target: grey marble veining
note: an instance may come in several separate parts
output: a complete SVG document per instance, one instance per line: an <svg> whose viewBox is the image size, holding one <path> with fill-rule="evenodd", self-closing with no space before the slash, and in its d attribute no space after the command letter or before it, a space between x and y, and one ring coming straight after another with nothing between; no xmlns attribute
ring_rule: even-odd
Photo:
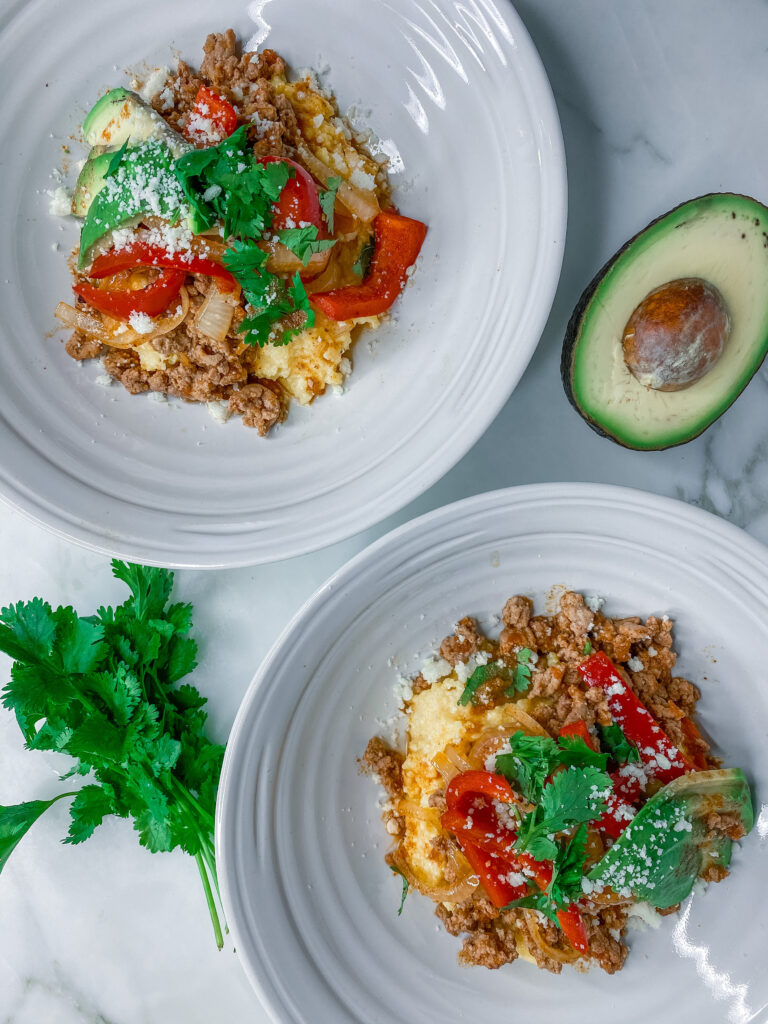
<svg viewBox="0 0 768 1024"><path fill-rule="evenodd" d="M768 543L768 371L761 371L732 409L697 441L664 453L631 453L595 436L567 404L559 380L560 346L567 318L581 290L610 253L656 215L693 196L715 190L741 191L765 199L768 194L764 86L768 64L768 4L754 0L726 4L715 0L520 0L517 6L540 51L555 91L564 132L569 174L569 223L563 274L543 339L517 391L484 437L453 471L410 507L373 530L320 553L273 566L209 574L179 573L179 593L195 603L197 633L206 638L198 679L211 698L211 730L223 741L255 666L298 606L329 573L375 537L417 514L466 495L508 485L553 480L613 482L675 496L719 514ZM108 821L85 846L73 850L56 842L66 832L66 809L59 804L32 831L0 880L0 1024L212 1024L258 1024L268 1019L253 996L231 950L216 954L193 862L181 855L147 856L125 822ZM120 592L109 580L108 561L47 534L9 510L0 509L0 603L42 593L52 600L86 606ZM56 759L23 752L15 721L4 712L0 716L0 803L41 796L55 788Z"/></svg>

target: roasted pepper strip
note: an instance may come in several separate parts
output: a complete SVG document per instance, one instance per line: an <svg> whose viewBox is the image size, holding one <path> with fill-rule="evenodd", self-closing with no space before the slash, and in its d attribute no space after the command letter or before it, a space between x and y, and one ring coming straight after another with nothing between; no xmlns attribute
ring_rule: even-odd
<svg viewBox="0 0 768 1024"><path fill-rule="evenodd" d="M381 211L373 222L375 247L368 275L362 284L311 295L311 301L330 319L341 321L380 314L389 309L401 292L407 280L407 270L416 261L428 229L422 222L387 211Z"/></svg>
<svg viewBox="0 0 768 1024"><path fill-rule="evenodd" d="M457 840L472 869L478 876L492 904L499 909L525 895L528 890L527 884L515 885L510 884L506 877L514 869L504 860L493 854L483 850L468 839L457 836Z"/></svg>
<svg viewBox="0 0 768 1024"><path fill-rule="evenodd" d="M197 93L194 106L184 132L191 141L208 145L228 137L237 129L238 114L231 104L207 86L201 85ZM202 131L202 124L210 124L212 131Z"/></svg>
<svg viewBox="0 0 768 1024"><path fill-rule="evenodd" d="M156 281L144 288L131 291L123 291L100 289L84 280L73 285L73 291L95 309L105 314L119 319L128 320L133 313L142 313L152 317L158 316L166 310L170 304L178 295L186 276L186 271L163 270Z"/></svg>
<svg viewBox="0 0 768 1024"><path fill-rule="evenodd" d="M113 249L96 257L88 273L89 278L101 279L127 269L146 266L167 269L183 270L185 274L196 273L217 278L221 291L230 292L235 289L235 280L231 273L217 261L185 251L170 253L161 246L141 241L136 241L121 249Z"/></svg>
<svg viewBox="0 0 768 1024"><path fill-rule="evenodd" d="M566 938L578 952L589 953L589 943L585 924L582 916L576 906L572 905L566 909L557 911L558 922Z"/></svg>
<svg viewBox="0 0 768 1024"><path fill-rule="evenodd" d="M628 685L605 653L601 651L592 655L580 664L578 670L585 682L590 686L599 686L604 690L610 711L615 721L619 724L628 740L636 745L647 773L665 784L693 769L694 765L669 739Z"/></svg>

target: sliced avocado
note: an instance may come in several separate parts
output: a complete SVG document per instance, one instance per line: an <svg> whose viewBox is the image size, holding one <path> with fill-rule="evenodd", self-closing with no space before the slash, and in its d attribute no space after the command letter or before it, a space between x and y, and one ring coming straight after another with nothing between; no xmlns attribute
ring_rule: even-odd
<svg viewBox="0 0 768 1024"><path fill-rule="evenodd" d="M137 94L123 88L115 88L99 99L83 121L82 129L84 137L91 146L109 146L117 149L128 139L134 145L152 138L160 138L165 141L174 157L178 158L192 148L156 111Z"/></svg>
<svg viewBox="0 0 768 1024"><path fill-rule="evenodd" d="M153 138L132 149L127 150L115 172L108 176L87 210L81 232L78 268L83 269L91 260L93 247L111 231L137 223L143 216L153 215L176 222L180 217L189 218L189 208L173 169L174 157L165 141Z"/></svg>
<svg viewBox="0 0 768 1024"><path fill-rule="evenodd" d="M81 218L85 217L88 209L95 196L103 186L110 163L115 151L114 147L94 146L91 150L87 159L78 177L73 194L72 203L72 211L73 215Z"/></svg>
<svg viewBox="0 0 768 1024"><path fill-rule="evenodd" d="M761 364L768 350L768 208L745 196L725 193L706 195L683 204L657 219L623 246L598 273L578 301L567 328L562 353L561 371L565 391L572 405L596 432L634 450L659 450L684 443L699 435L734 402ZM652 291L671 281L694 277L714 285L724 300L730 319L730 334L720 358L701 379L678 391L654 390L640 383L625 365L622 344L623 332L633 312Z"/></svg>
<svg viewBox="0 0 768 1024"><path fill-rule="evenodd" d="M634 897L661 909L673 906L688 896L701 872L713 864L729 865L732 843L728 836L709 836L706 818L712 812L739 814L746 833L751 830L754 820L750 789L744 774L738 768L689 773L680 777L661 789L647 802L613 845L587 875L588 881L623 892L629 890Z"/></svg>

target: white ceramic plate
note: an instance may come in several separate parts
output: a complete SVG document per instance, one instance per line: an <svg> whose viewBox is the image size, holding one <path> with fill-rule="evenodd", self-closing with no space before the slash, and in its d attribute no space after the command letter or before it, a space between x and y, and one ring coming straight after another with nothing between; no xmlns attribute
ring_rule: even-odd
<svg viewBox="0 0 768 1024"><path fill-rule="evenodd" d="M651 1021L744 1024L765 1018L768 984L764 961L768 928L763 907L768 822L765 796L768 779L768 692L764 679L768 650L768 554L755 540L711 515L669 499L607 486L558 484L523 487L483 495L442 508L389 534L342 568L300 611L261 666L242 704L227 749L217 814L217 851L226 912L243 967L276 1021L310 1024L447 1024L490 1021L647 1024ZM755 788L757 826L734 855L732 877L687 900L682 915L666 918L657 932L633 933L627 967L613 978L596 969L585 976L566 970L556 978L521 961L495 972L457 967L458 940L444 933L428 899L410 894L398 919L400 885L382 859L390 845L379 816L378 787L357 772L356 759L396 707L390 658L410 672L464 613L487 619L514 593L530 594L540 607L554 583L604 596L609 614L668 614L675 619L679 671L702 685L701 720L727 764L744 768Z"/></svg>
<svg viewBox="0 0 768 1024"><path fill-rule="evenodd" d="M528 35L507 0L276 0L203 2L134 0L128 10L115 0L32 0L0 14L0 180L0 309L0 496L50 528L97 549L176 566L230 566L282 559L330 544L369 526L411 501L454 465L486 429L517 384L543 329L558 279L565 229L565 167L558 119L547 79ZM345 396L325 396L308 409L298 409L265 441L236 421L217 425L202 407L129 396L120 386L98 387L98 364L78 365L65 355L60 335L51 336L55 303L71 294L64 258L78 237L75 222L62 225L47 213L51 174L70 145L73 160L85 152L71 137L100 90L126 82L123 68L170 63L173 52L199 64L205 34L232 25L245 40L255 35L285 54L294 67L326 67L343 111L354 103L401 162L391 175L400 209L430 225L418 271L371 350L364 338L354 349L354 370Z"/></svg>

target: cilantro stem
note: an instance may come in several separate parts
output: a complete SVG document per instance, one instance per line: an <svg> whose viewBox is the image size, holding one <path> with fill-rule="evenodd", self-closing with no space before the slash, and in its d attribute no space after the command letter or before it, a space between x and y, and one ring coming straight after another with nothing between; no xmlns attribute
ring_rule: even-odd
<svg viewBox="0 0 768 1024"><path fill-rule="evenodd" d="M202 855L199 851L195 856L205 893L208 907L214 931L217 947L220 951L223 947L224 942L219 919L213 895Z"/></svg>

